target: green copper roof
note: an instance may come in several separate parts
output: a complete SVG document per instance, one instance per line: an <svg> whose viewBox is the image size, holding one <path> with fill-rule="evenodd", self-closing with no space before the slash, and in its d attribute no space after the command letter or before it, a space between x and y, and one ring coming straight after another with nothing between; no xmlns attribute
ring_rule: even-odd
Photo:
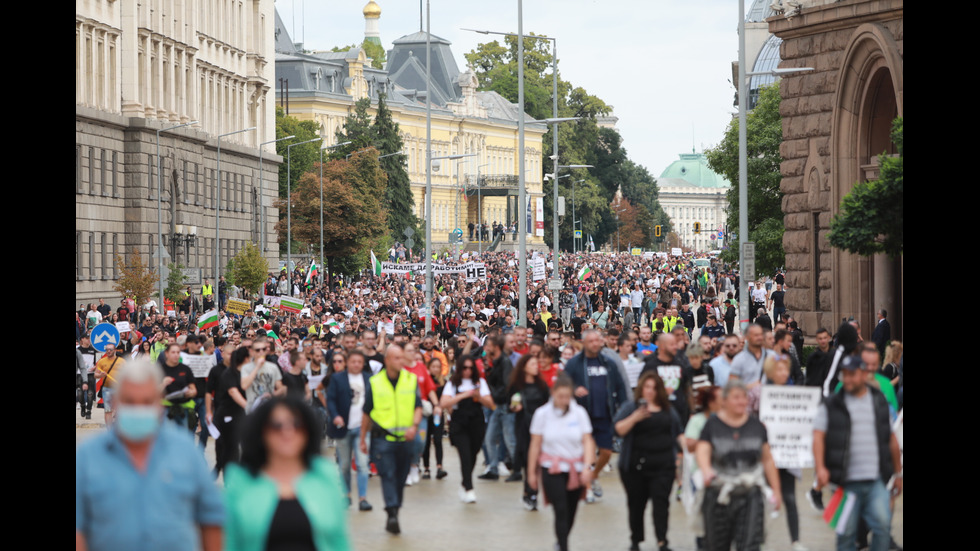
<svg viewBox="0 0 980 551"><path fill-rule="evenodd" d="M665 169L658 180L659 185L678 185L681 179L691 186L707 188L730 188L729 182L709 168L705 155L701 153L682 153L679 160L675 161Z"/></svg>

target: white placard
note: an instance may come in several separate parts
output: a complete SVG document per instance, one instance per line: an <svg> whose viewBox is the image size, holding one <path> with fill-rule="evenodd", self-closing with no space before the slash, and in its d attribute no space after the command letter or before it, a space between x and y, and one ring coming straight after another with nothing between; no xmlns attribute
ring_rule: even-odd
<svg viewBox="0 0 980 551"><path fill-rule="evenodd" d="M809 468L814 466L812 447L814 421L821 399L821 388L815 387L765 385L761 390L759 419L766 425L769 444L775 464L778 468Z"/></svg>
<svg viewBox="0 0 980 551"><path fill-rule="evenodd" d="M181 353L181 362L190 368L195 378L204 378L208 376L212 367L216 366L216 358L214 354L208 355L196 355Z"/></svg>
<svg viewBox="0 0 980 551"><path fill-rule="evenodd" d="M130 332L131 328L129 321L124 321L122 322L115 322L115 326L117 330L120 334Z"/></svg>
<svg viewBox="0 0 980 551"><path fill-rule="evenodd" d="M673 256L683 256L683 252L681 248L677 248L675 247L671 249L671 253L669 253Z"/></svg>

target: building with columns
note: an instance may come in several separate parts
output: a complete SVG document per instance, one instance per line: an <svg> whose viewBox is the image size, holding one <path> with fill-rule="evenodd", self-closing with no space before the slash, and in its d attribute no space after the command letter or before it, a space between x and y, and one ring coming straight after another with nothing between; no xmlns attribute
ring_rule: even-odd
<svg viewBox="0 0 980 551"><path fill-rule="evenodd" d="M727 196L730 186L728 181L710 169L704 153L681 153L679 159L668 166L657 180L660 204L670 218L673 230L680 239L682 247L698 252L707 251L720 248L721 240L711 240L711 235L725 229L728 204ZM701 233L695 233L695 222L701 222Z"/></svg>
<svg viewBox="0 0 980 551"><path fill-rule="evenodd" d="M881 255L862 257L831 247L827 239L831 219L837 214L843 197L852 190L856 182L877 179L879 154L897 155L890 138L891 122L904 113L904 9L902 0L810 0L802 2L796 14L774 14L766 20L771 33L782 40L780 68L813 67L814 71L784 75L780 83L783 141L780 147L785 234L783 239L787 272L787 307L809 337L821 326L833 331L843 318L852 317L860 323L863 338L870 339L880 307L887 310L893 339L903 338L904 261Z"/></svg>
<svg viewBox="0 0 980 551"><path fill-rule="evenodd" d="M145 0L141 2L106 0L76 0L76 303L101 298L116 304L113 282L119 274L113 258L135 249L155 267L159 220L162 224L165 258L199 270L203 277L215 278L214 251L218 248L220 268L248 241L259 243L272 266L279 259L273 227L279 216L275 205L279 158L268 145L260 168L259 144L275 138L275 112L270 91L274 72L274 0ZM217 174L217 136L251 127L256 129L221 138L221 173ZM196 124L160 133L157 157L157 131L196 120Z"/></svg>
<svg viewBox="0 0 980 551"><path fill-rule="evenodd" d="M424 213L426 170L426 131L425 32L416 32L394 40L384 69L373 69L363 49L355 48L347 52L301 52L290 39L286 28L276 15L276 80L288 81L288 94L275 90L280 103L288 100L288 114L302 120L318 121L324 145L336 144L336 134L359 99L370 97L374 106L382 93L402 136L415 203L415 215L433 225L432 238L438 249L448 244L451 232L458 227L466 234L468 223L514 222L518 216L518 115L517 106L493 91L477 91L477 77L471 69L459 71L449 41L434 35L431 40L432 157L469 153L477 156L441 164L432 174L432 212ZM543 241L542 138L548 127L525 114L525 150L526 188L531 207L529 245L538 248L547 247ZM381 8L372 0L364 9L367 39L374 39Z"/></svg>

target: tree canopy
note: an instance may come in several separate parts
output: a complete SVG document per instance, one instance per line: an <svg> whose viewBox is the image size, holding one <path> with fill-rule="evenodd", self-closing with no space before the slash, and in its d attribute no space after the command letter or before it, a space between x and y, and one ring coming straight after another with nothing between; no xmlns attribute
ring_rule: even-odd
<svg viewBox="0 0 980 551"><path fill-rule="evenodd" d="M336 46L331 49L332 52L346 52L356 47L364 49L366 57L371 58L371 66L376 69L383 69L386 58L386 52L382 46L365 39L359 46L355 44L347 46Z"/></svg>
<svg viewBox="0 0 980 551"><path fill-rule="evenodd" d="M246 242L246 244L230 262L232 266L232 271L229 275L233 276L234 284L253 294L259 294L268 272L268 263L257 246L251 242ZM231 282L231 278L227 279Z"/></svg>
<svg viewBox="0 0 980 551"><path fill-rule="evenodd" d="M284 162L279 169L278 197L282 200L287 196L287 178L291 177L294 185L304 173L312 170L314 163L320 159L319 149L321 145L320 141L296 146L291 148L291 155L287 155L287 148L289 144L294 144L313 139L319 136L319 124L314 121L301 121L294 117L286 115L281 107L276 106L276 139L283 138L293 134L295 138L276 142L276 153L284 158ZM286 208L279 209L280 222L284 223L287 216ZM280 252L286 254L286 240L283 236L280 240Z"/></svg>
<svg viewBox="0 0 980 551"><path fill-rule="evenodd" d="M785 264L785 254L782 243L784 229L783 221L780 165L782 161L779 151L782 135L781 118L779 114L780 100L779 85L776 83L762 88L755 109L747 114L746 121L747 143L748 219L749 233L748 240L756 243L756 262L758 273L771 273ZM728 194L728 227L730 232L739 229L739 172L738 119L733 119L726 130L724 137L717 147L705 152L711 169L725 177L732 184ZM739 245L734 242L721 258L731 261L738 260ZM746 237L738 235L739 243Z"/></svg>
<svg viewBox="0 0 980 551"><path fill-rule="evenodd" d="M610 205L618 189L634 205L646 213L641 219L666 224L668 220L657 199L656 182L646 169L629 160L625 149L621 147L622 138L615 129L598 127L596 117L611 114L613 107L581 87L577 87L562 79L559 70L557 87L558 117L582 117L581 120L551 126L543 138L543 174L554 173L554 163L550 158L553 132L558 132L559 165L592 164L594 169L574 169L570 177L559 179L559 193L566 198L566 218L571 218L572 185L574 190L576 216L582 220L584 238L591 234L599 247L613 237L617 226ZM513 103L518 100L517 59L517 37L507 36L502 43L495 41L480 44L464 56L476 73L481 90L494 90ZM524 43L525 85L525 109L528 114L539 120L554 116L552 97L554 90L551 43L548 39L525 37ZM568 250L572 248L573 225L564 219L560 224L559 247ZM545 242L552 243L553 224L545 223ZM545 200L545 219L552 217L552 200ZM545 183L545 194L549 193L552 183ZM560 175L569 173L566 168Z"/></svg>
<svg viewBox="0 0 980 551"><path fill-rule="evenodd" d="M894 258L903 254L904 201L903 164L903 117L893 121L891 138L898 152L897 158L884 154L879 156L880 173L878 180L858 183L842 200L839 213L832 220L828 239L831 246L864 256L884 253Z"/></svg>
<svg viewBox="0 0 980 551"><path fill-rule="evenodd" d="M158 278L154 269L143 262L143 259L137 248L133 248L127 258L117 255L115 260L120 276L114 284L113 289L125 298L132 298L138 307L147 303L153 294L154 289L158 282Z"/></svg>

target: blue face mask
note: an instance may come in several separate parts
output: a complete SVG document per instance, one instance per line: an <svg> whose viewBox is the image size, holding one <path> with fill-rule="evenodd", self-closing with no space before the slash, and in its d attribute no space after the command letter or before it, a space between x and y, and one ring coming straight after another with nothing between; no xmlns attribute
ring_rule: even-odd
<svg viewBox="0 0 980 551"><path fill-rule="evenodd" d="M156 406L121 405L116 410L116 429L120 435L127 440L137 442L146 440L157 432L161 423L160 409Z"/></svg>

